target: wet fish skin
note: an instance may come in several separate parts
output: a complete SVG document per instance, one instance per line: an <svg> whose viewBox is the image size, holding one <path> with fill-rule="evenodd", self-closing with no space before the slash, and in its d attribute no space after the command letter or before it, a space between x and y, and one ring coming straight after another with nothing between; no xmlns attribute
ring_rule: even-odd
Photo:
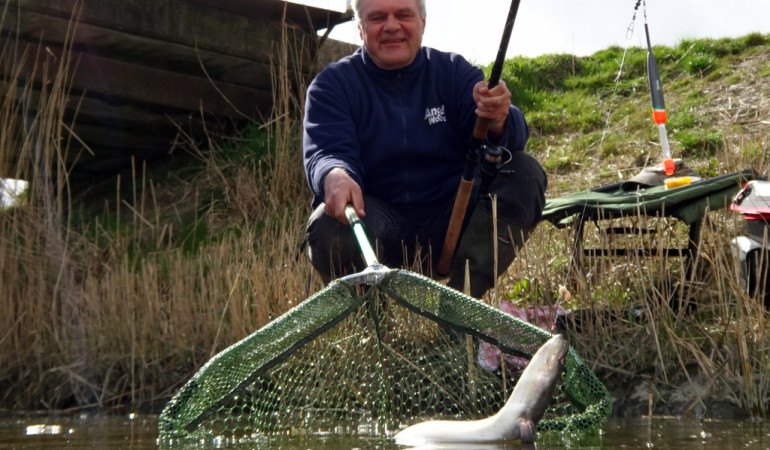
<svg viewBox="0 0 770 450"><path fill-rule="evenodd" d="M565 365L569 344L562 334L556 334L538 349L521 375L509 399L499 412L485 419L469 421L427 421L408 427L395 435L396 444L411 446L422 446L430 444L453 443L481 443L504 442L519 440L523 443L532 443L535 439L535 426L545 413Z"/></svg>

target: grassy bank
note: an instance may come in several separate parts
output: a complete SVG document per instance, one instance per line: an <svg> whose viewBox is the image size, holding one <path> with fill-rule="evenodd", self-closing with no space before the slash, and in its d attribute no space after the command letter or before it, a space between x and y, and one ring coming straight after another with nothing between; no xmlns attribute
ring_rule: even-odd
<svg viewBox="0 0 770 450"><path fill-rule="evenodd" d="M235 135L212 135L205 151L189 141L187 165L170 170L136 164L133 171L89 190L68 185L61 155L74 148L60 114L67 89L66 76L54 74L49 95L34 99L15 83L3 85L14 93L0 103L1 149L18 148L20 160L2 161L5 172L33 182L28 204L0 212L0 404L11 410L101 408L156 410L213 354L257 329L319 289L302 249L305 220L310 211L300 154L302 94L290 90L287 50L277 56L274 97L279 99L274 116ZM609 383L648 381L655 402L662 409L676 404L679 412L694 412L714 397L725 398L748 415L767 416L770 380L770 348L766 325L767 313L760 303L741 292L738 267L730 251L730 239L743 232L741 218L725 210L712 212L704 229L696 280L685 280L679 258L593 260L572 289L572 301L562 307L594 311L598 321L571 338L582 357ZM529 152L538 157L549 174L548 198L625 179L660 157L656 130L650 118L643 50L611 48L588 57L556 55L508 60L503 76L532 125ZM770 166L767 136L770 107L768 100L770 45L766 36L753 35L738 39L685 41L675 48L656 47L670 118L669 127L673 150L705 179L749 167L766 174ZM496 304L504 297L531 304L554 303L560 285L570 285L571 234L543 222L497 289L483 300ZM686 287L699 306L694 313L673 309L668 299L674 290ZM642 305L649 320L602 320L604 310L622 317L635 305ZM663 387L692 385L692 394L679 403ZM13 53L4 50L2 64L15 64ZM19 108L36 112L21 124ZM671 238L681 239L682 229L674 230Z"/></svg>
<svg viewBox="0 0 770 450"><path fill-rule="evenodd" d="M617 414L646 414L649 400L659 413L721 414L733 407L748 415L767 416L768 357L767 312L761 303L742 292L738 267L729 240L746 232L742 217L725 209L708 213L699 244L702 252L695 262L694 278L687 279L682 258L658 257L587 258L577 276L568 273L573 242L570 232L542 224L500 290L500 295L538 299L556 299L559 285L572 286L573 299L568 308L582 310L589 323L571 342L614 390ZM509 61L509 72L534 133L528 150L537 155L549 174L549 198L624 180L662 159L657 130L649 115L649 92L646 85L646 49L609 48L584 59L562 54ZM674 155L682 158L705 179L751 167L767 175L770 105L768 101L767 36L751 35L737 39L682 41L676 48L656 47L669 116L668 129ZM593 246L658 250L664 245L687 247L687 228L675 223L640 219L616 222L612 225L657 229L657 237L635 235L623 240L602 233L589 223L586 237ZM684 308L680 300L696 304Z"/></svg>

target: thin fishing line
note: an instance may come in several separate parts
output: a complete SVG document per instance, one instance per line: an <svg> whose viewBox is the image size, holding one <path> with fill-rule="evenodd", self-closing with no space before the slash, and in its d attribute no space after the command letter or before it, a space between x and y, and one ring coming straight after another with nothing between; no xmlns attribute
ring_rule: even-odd
<svg viewBox="0 0 770 450"><path fill-rule="evenodd" d="M621 79L628 50L628 46L625 46L616 77L613 81L614 85L605 120L605 125L602 134L599 148L601 150L609 129L610 123L610 118L614 108L614 104L617 94L620 79ZM642 6L643 15L645 25L647 21L646 0L637 0L634 7L631 21L626 30L626 40L630 41L633 37L637 15L640 5ZM569 269L565 281L565 286L568 282L569 275L573 270L578 248L577 229L576 234L572 247ZM581 217L585 215L589 201L585 200L582 205L583 209L581 213ZM581 229L581 233L585 233L584 222L578 225ZM568 296L568 290L566 296L560 292L560 298Z"/></svg>
<svg viewBox="0 0 770 450"><path fill-rule="evenodd" d="M614 86L612 94L610 98L609 107L606 115L605 124L600 142L600 150L602 147L609 129L610 117L614 107L614 102L616 98L620 79L622 77L624 65L628 50L628 46L625 46L617 74L614 80ZM631 21L626 30L626 40L630 41L633 37L638 9L640 5L643 5L643 9L644 23L647 24L646 0L637 0L632 17Z"/></svg>

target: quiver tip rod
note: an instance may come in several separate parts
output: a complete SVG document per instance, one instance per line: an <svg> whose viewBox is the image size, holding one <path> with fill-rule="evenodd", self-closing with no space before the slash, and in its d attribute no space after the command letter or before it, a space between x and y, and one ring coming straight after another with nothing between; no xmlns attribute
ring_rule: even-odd
<svg viewBox="0 0 770 450"><path fill-rule="evenodd" d="M657 62L652 50L650 39L648 26L645 21L645 29L648 52L647 55L647 66L648 78L652 107L652 117L658 128L663 156L663 165L666 175L673 175L675 168L675 164L672 158L668 141L665 124L667 120L667 112L666 112L661 81Z"/></svg>
<svg viewBox="0 0 770 450"><path fill-rule="evenodd" d="M474 182L474 173L482 153L485 158L484 164L488 167L495 166L500 159L500 153L487 153L485 143L490 122L489 119L478 117L474 127L472 144L466 156L466 166L460 182L441 254L437 266L438 275L444 277L448 275L458 242ZM489 77L488 84L489 89L494 88L499 82L512 30L521 0L512 0L506 21L498 52Z"/></svg>

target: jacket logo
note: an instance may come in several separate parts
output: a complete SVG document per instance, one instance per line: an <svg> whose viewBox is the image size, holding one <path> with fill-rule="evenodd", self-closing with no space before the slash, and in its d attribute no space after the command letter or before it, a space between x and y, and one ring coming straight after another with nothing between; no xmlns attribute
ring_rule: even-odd
<svg viewBox="0 0 770 450"><path fill-rule="evenodd" d="M429 125L433 125L440 122L446 122L445 107L444 105L439 106L441 107L426 108L425 116L424 118L428 123Z"/></svg>

